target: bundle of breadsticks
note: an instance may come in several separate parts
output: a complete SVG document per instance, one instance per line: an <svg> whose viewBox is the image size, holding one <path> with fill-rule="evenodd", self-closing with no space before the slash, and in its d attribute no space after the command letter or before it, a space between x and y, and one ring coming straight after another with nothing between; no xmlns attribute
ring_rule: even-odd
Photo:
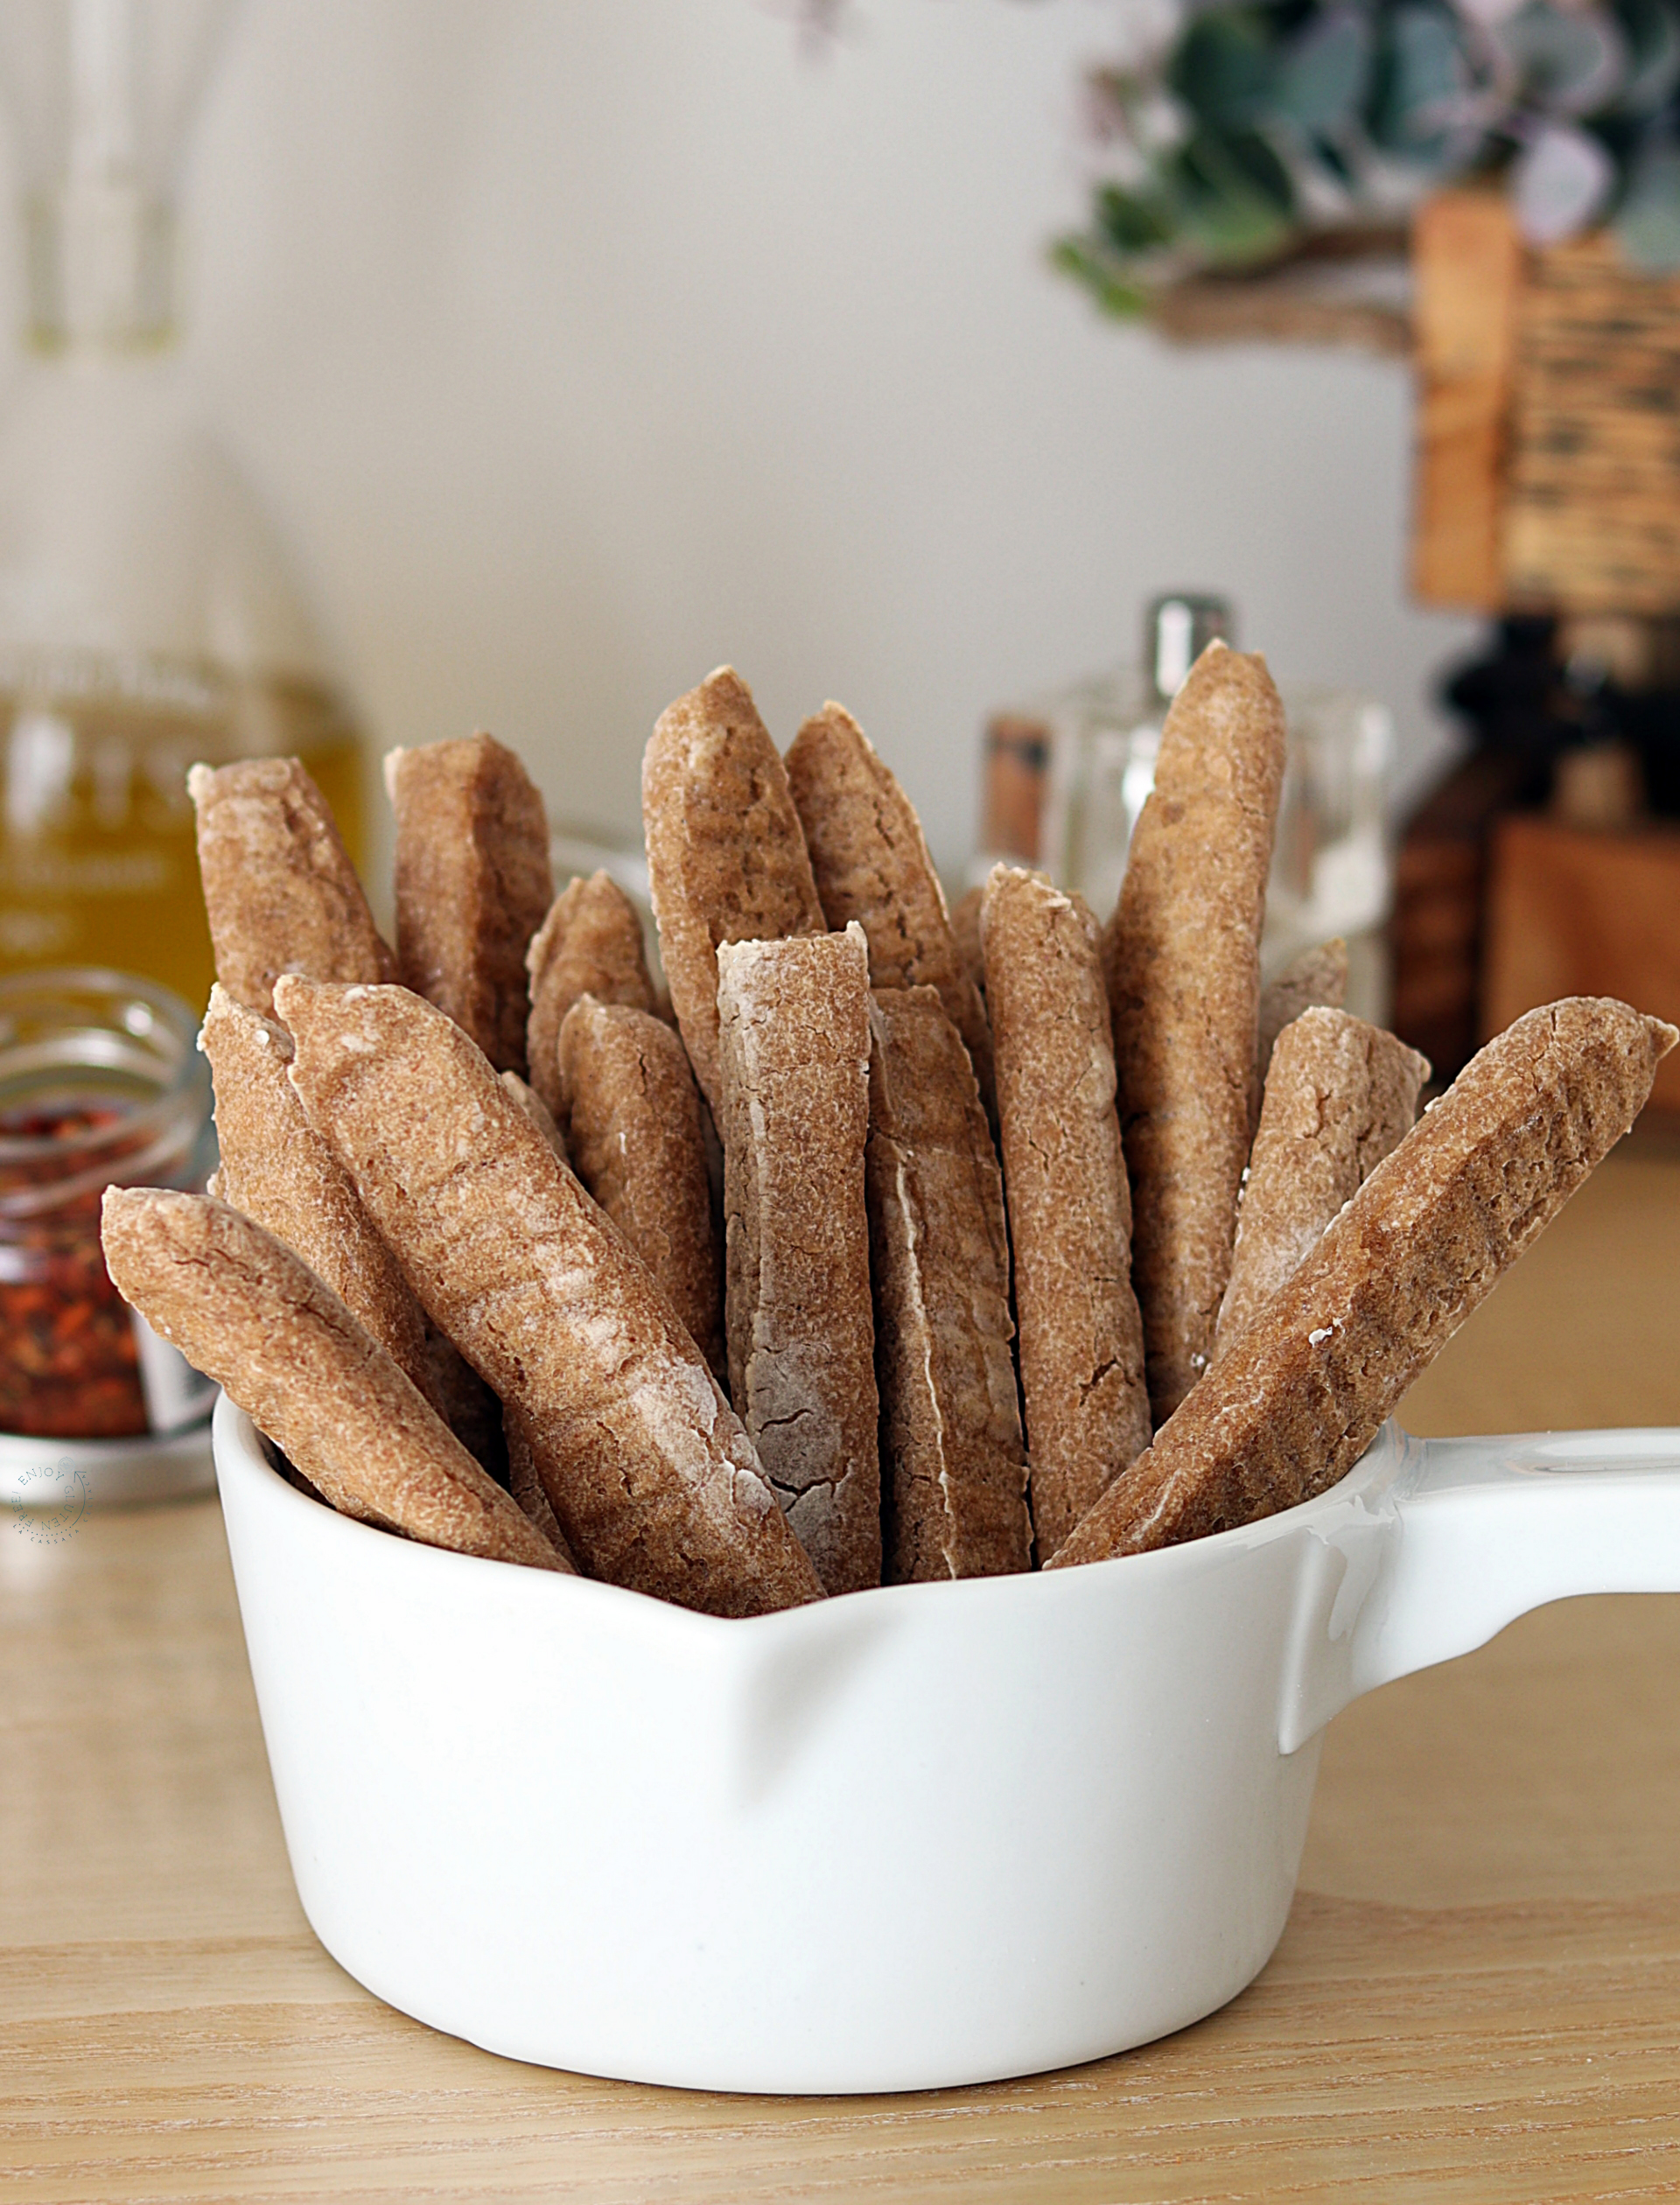
<svg viewBox="0 0 1680 2205"><path fill-rule="evenodd" d="M219 974L201 1038L214 1071L221 1164L209 1195L113 1189L103 1218L108 1269L124 1295L251 1415L286 1474L337 1509L421 1542L620 1585L719 1615L746 1615L880 1584L1068 1566L1207 1535L1307 1500L1345 1474L1418 1374L1637 1116L1676 1030L1613 1000L1567 999L1519 1018L1418 1119L1424 1060L1345 1009L1346 954L1330 943L1261 990L1258 953L1284 760L1284 718L1264 661L1212 645L1171 708L1117 906L1107 925L1039 873L1001 866L952 917L910 803L853 718L830 703L779 754L741 678L724 668L662 715L643 763L647 851L664 989L654 984L635 906L604 872L553 891L543 803L517 758L486 735L391 754L396 946L382 940L326 805L293 760L192 770L201 870Z"/></svg>

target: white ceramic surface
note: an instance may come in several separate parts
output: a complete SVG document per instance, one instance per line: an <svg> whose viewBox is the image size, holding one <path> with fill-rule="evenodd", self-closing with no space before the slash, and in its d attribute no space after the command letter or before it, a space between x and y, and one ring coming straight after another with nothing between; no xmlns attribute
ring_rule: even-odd
<svg viewBox="0 0 1680 2205"><path fill-rule="evenodd" d="M300 1899L322 1943L360 1982L406 2012L506 2055L606 2076L741 2091L849 2093L962 2084L1079 2062L1160 2036L1220 2006L1253 1978L1277 1944L1292 1900L1325 1723L1359 1692L1481 1643L1519 1613L1564 1594L1680 1588L1680 1431L1635 1431L1420 1443L1390 1427L1343 1484L1307 1506L1200 1543L1063 1572L876 1590L746 1622L703 1618L618 1589L437 1551L337 1517L270 1469L246 1418L224 1400L214 1420L217 1460L234 1573L276 1793Z"/></svg>
<svg viewBox="0 0 1680 2205"><path fill-rule="evenodd" d="M74 1521L85 1508L139 1504L206 1494L215 1488L210 1424L206 1419L185 1431L110 1440L73 1439L0 1433L0 1502L10 1509Z"/></svg>

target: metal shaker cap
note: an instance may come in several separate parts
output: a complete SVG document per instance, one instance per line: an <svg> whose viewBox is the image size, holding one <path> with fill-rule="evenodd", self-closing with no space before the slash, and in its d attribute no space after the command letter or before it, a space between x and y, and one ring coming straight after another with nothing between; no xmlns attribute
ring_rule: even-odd
<svg viewBox="0 0 1680 2205"><path fill-rule="evenodd" d="M1229 601L1214 594L1172 591L1150 601L1144 619L1144 664L1149 683L1162 707L1171 703L1202 650L1215 638L1235 644L1235 618Z"/></svg>

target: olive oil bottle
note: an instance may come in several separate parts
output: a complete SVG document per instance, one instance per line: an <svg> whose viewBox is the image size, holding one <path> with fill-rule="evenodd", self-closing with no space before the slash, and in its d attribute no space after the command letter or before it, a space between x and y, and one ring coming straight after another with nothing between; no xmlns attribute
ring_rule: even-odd
<svg viewBox="0 0 1680 2205"><path fill-rule="evenodd" d="M0 7L0 71L22 197L29 287L28 358L0 431L0 971L64 964L116 967L156 980L202 1005L213 972L184 777L190 763L283 752L302 757L331 802L354 855L363 825L364 749L325 660L305 601L258 500L200 420L175 341L173 217L182 144L220 32L226 0L36 0L29 8Z"/></svg>

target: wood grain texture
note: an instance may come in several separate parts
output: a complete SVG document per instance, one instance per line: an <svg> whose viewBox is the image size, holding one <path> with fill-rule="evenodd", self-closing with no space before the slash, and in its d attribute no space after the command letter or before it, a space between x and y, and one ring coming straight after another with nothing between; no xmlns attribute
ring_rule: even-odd
<svg viewBox="0 0 1680 2205"><path fill-rule="evenodd" d="M88 1517L69 1539L39 1544L0 1516L0 2194L37 2205L163 2205L163 2201L523 2200L981 2201L984 2205L1382 2197L1480 2205L1671 2195L1680 2180L1680 1600L1572 1601L1525 1619L1475 1656L1382 1690L1337 1718L1327 1740L1299 1895L1280 1950L1256 1985L1222 2013L1158 2045L1073 2071L981 2089L875 2100L759 2100L620 2085L502 2062L398 2016L352 1983L314 1944L293 1896L266 1774L217 1512L205 1504ZM1407 1401L1404 1420L1423 1431L1680 1420L1680 1368L1671 1349L1680 1222L1680 1144L1648 1132L1616 1154L1465 1327Z"/></svg>
<svg viewBox="0 0 1680 2205"><path fill-rule="evenodd" d="M1490 851L1481 1006L1484 1033L1491 1034L1538 1004L1575 992L1614 995L1654 1015L1680 1023L1680 833L1669 825L1622 834L1585 830L1534 815L1516 815L1498 822ZM1652 1100L1667 1111L1680 1109L1680 1051L1658 1067Z"/></svg>

